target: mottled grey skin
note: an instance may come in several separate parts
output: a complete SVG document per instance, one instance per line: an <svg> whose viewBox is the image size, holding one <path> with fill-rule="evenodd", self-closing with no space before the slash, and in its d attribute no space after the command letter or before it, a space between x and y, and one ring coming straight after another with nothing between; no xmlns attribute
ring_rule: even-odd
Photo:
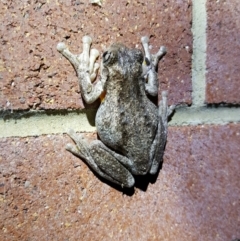
<svg viewBox="0 0 240 241"><path fill-rule="evenodd" d="M99 66L95 62L98 55L97 49L90 52L91 38L86 35L83 39L83 53L79 56L72 54L63 43L59 43L57 47L60 52L72 63L78 75L80 86L84 100L89 103L93 102L104 92L106 95L99 108L96 115L96 124L97 130L100 140L96 140L88 143L82 135L77 134L71 130L68 133L77 145L69 144L66 149L82 158L87 162L89 166L101 176L113 182L125 187L133 187L135 182L133 175L155 174L158 170L163 155L167 137L167 119L175 107L167 108L167 93L162 91L162 100L157 108L149 99L147 95L157 96L158 84L156 69L159 60L165 53L165 48L161 47L159 51L156 55L151 55L148 46L148 38L143 36L142 41L145 53L145 62L142 52L136 49L130 49L120 44L114 44L102 55L101 76L96 85L91 84L96 76L96 72Z"/></svg>

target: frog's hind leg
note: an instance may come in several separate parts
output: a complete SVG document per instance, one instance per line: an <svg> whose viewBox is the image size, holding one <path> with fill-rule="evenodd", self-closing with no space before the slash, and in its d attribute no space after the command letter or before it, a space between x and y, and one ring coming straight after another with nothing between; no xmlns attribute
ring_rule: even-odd
<svg viewBox="0 0 240 241"><path fill-rule="evenodd" d="M123 187L127 187L129 188L134 186L135 181L132 175L119 161L120 160L125 161L123 160L127 158L116 153L111 150L100 141L96 139L89 144L81 134L77 134L72 130L67 133L72 138L76 145L70 144L66 145L66 149L75 155L85 160L85 161L90 167L93 170L102 177L106 179Z"/></svg>
<svg viewBox="0 0 240 241"><path fill-rule="evenodd" d="M163 90L162 95L162 99L160 102L159 106L159 110L158 117L159 115L158 129L155 138L151 147L150 156L150 157L152 161L152 165L150 170L150 174L156 174L159 168L159 166L162 161L163 156L167 138L168 124L168 116L171 115L174 110L175 106L172 106L168 107L167 102L167 92Z"/></svg>

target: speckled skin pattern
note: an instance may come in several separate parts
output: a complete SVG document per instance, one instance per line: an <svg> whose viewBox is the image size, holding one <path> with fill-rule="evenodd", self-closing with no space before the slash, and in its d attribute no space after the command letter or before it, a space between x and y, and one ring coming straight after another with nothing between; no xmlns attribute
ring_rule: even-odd
<svg viewBox="0 0 240 241"><path fill-rule="evenodd" d="M57 49L71 62L77 73L80 87L83 98L87 103L91 103L100 97L104 96L96 115L96 124L98 135L100 139L88 143L83 136L75 133L71 129L68 134L74 141L76 145L70 144L67 145L67 150L84 159L93 170L101 176L124 187L133 187L135 182L134 175L156 174L163 155L167 137L167 121L168 117L172 112L175 106L167 107L167 93L163 91L161 100L158 107L153 102L149 100L148 95L157 96L158 92L158 83L156 70L159 60L167 51L163 46L154 56L150 53L148 44L149 40L147 37L142 37L141 41L145 52L145 58L139 49L130 49L121 44L113 44L103 53L100 71L100 78L93 84L96 78L99 64L95 62L100 53L95 49L91 49L91 45L92 39L88 36L83 36L83 52L79 56L71 53L64 43L59 43Z"/></svg>

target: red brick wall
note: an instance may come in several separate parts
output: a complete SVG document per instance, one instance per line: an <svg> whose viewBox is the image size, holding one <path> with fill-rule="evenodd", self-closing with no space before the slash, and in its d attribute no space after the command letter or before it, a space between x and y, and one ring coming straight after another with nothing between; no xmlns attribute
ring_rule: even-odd
<svg viewBox="0 0 240 241"><path fill-rule="evenodd" d="M206 103L214 103L240 104L240 79L239 75L240 71L240 66L239 62L240 58L240 20L239 16L240 8L240 4L238 0L233 0L229 1L218 1L217 3L214 1L208 1L207 6L208 14L207 39L207 74Z"/></svg>
<svg viewBox="0 0 240 241"><path fill-rule="evenodd" d="M217 240L222 241L240 239L240 85L239 79L240 47L240 22L239 18L240 2L236 0L226 1L195 0L135 1L103 1L102 7L90 4L87 0L47 1L21 1L1 0L0 5L0 43L0 196L0 240L188 240ZM86 34L92 35L95 47L102 50L113 42L122 42L131 47L140 47L140 36L151 35L152 50L156 51L160 45L165 45L169 51L159 65L159 78L161 89L169 91L169 103L179 105L170 123L168 140L162 168L156 178L144 177L138 180L136 189L129 191L125 191L105 183L92 173L83 162L66 151L64 147L71 140L64 134L69 128L83 132L88 132L89 137L95 136L93 123L95 111L85 107L81 99L76 75L72 67L56 50L57 43L64 40L73 52L78 53L81 49L81 37Z"/></svg>

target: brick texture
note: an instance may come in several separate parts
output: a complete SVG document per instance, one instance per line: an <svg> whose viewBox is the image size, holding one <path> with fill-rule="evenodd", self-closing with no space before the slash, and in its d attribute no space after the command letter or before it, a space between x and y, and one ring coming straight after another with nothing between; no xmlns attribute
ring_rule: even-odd
<svg viewBox="0 0 240 241"><path fill-rule="evenodd" d="M57 43L64 40L73 52L80 53L82 36L88 34L94 38L95 46L101 51L114 42L122 42L131 47L141 47L140 37L144 35L150 36L153 52L157 50L160 45L164 45L170 50L160 65L159 77L162 89L169 90L170 103L191 103L191 60L192 46L191 23L191 1L180 0L152 1L131 1L123 0L120 5L118 1L105 1L102 8L96 5L92 5L87 1L71 0L63 1L24 1L2 0L0 4L0 18L1 22L0 33L1 48L0 53L0 110L15 109L71 109L84 108L81 100L76 75L71 65L56 50Z"/></svg>
<svg viewBox="0 0 240 241"><path fill-rule="evenodd" d="M223 103L240 104L240 83L239 79L240 65L240 24L239 12L240 12L240 0L225 1L212 1L208 0L207 3L208 25L207 32L207 77L206 100L207 103Z"/></svg>
<svg viewBox="0 0 240 241"><path fill-rule="evenodd" d="M26 138L9 138L0 140L1 151L0 156L0 235L2 241L27 240L143 240L194 240L203 241L210 240L225 241L240 238L240 199L240 161L239 157L240 149L240 123L221 126L177 127L170 128L168 141L163 166L156 181L145 177L140 178L135 192L122 192L104 183L93 174L84 163L63 149L69 137L63 136L46 136ZM150 181L148 188L144 190L144 185Z"/></svg>

